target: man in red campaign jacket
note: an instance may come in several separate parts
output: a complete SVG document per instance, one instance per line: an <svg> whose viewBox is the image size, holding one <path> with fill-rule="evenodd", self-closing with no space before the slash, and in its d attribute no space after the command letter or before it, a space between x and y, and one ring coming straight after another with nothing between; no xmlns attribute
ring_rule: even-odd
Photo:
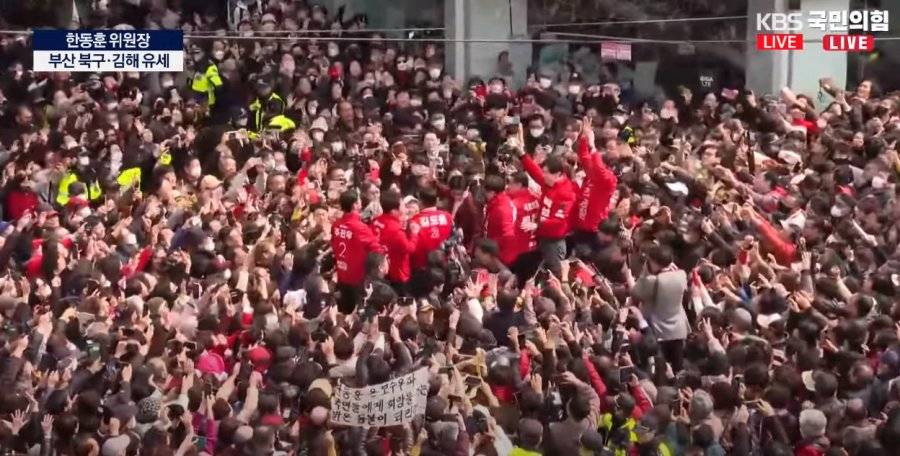
<svg viewBox="0 0 900 456"><path fill-rule="evenodd" d="M405 294L407 282L410 278L410 257L415 252L419 225L411 226L409 237L403 228L400 217L400 210L402 199L401 195L395 191L388 191L381 194L380 202L383 213L372 222L372 227L382 245L387 249L387 253L389 269L387 275L388 280L400 295Z"/></svg>
<svg viewBox="0 0 900 456"><path fill-rule="evenodd" d="M514 251L515 239L515 208L509 196L506 192L506 183L502 177L495 175L490 175L485 178L484 184L487 200L485 208L485 236L495 242L499 249L499 259L507 266L511 266L518 254Z"/></svg>
<svg viewBox="0 0 900 456"><path fill-rule="evenodd" d="M335 257L337 280L336 290L340 293L338 308L344 314L352 313L362 296L361 288L366 274L365 265L368 254L374 252L382 253L385 251L370 227L363 222L359 213L361 204L356 190L348 190L341 194L339 200L344 215L333 224L332 231L331 246Z"/></svg>
<svg viewBox="0 0 900 456"><path fill-rule="evenodd" d="M527 172L542 188L541 209L537 231L538 244L545 266L559 278L561 274L561 261L566 257L566 243L565 239L570 232L572 212L576 198L576 191L574 185L566 174L565 164L559 156L549 156L540 167L531 157L519 149L524 167Z"/></svg>
<svg viewBox="0 0 900 456"><path fill-rule="evenodd" d="M420 192L419 199L424 208L409 220L410 231L418 230L415 241L416 247L411 259L411 266L413 270L421 269L427 267L428 254L432 251L438 249L450 236L452 232L452 215L448 212L436 208L438 197L436 189L432 187L426 187Z"/></svg>
<svg viewBox="0 0 900 456"><path fill-rule="evenodd" d="M540 198L529 187L529 178L527 173L519 172L513 176L508 185L507 192L515 208L515 241L513 248L518 256L537 249L537 240L536 233L540 212Z"/></svg>
<svg viewBox="0 0 900 456"><path fill-rule="evenodd" d="M516 275L521 285L534 275L541 262L541 255L537 248L536 230L540 214L540 199L529 188L529 178L527 173L519 172L513 176L508 185L507 192L515 209L514 241L511 250L515 259L513 265L509 267Z"/></svg>
<svg viewBox="0 0 900 456"><path fill-rule="evenodd" d="M610 202L617 186L617 179L615 175L605 164L600 152L596 150L594 132L589 119L584 119L582 123L582 130L577 147L577 153L580 165L585 170L585 176L578 195L573 213L573 224L574 232L571 239L573 248L579 245L588 245L593 251L597 246L597 234L600 224L608 217Z"/></svg>

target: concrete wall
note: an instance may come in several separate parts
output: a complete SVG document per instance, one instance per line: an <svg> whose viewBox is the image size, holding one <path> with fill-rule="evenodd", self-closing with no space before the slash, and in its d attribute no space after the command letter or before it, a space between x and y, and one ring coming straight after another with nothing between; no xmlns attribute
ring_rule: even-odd
<svg viewBox="0 0 900 456"><path fill-rule="evenodd" d="M821 42L808 42L812 40L821 40L825 34L839 34L839 32L831 32L805 28L807 22L805 19L803 32L805 42L804 51L791 51L789 85L795 92L815 96L819 89L818 80L823 77L832 77L837 87L843 87L846 85L848 53L823 50ZM815 10L824 11L844 11L849 10L849 0L802 0L801 7L805 18L807 12Z"/></svg>
<svg viewBox="0 0 900 456"><path fill-rule="evenodd" d="M504 40L527 37L527 0L445 0L444 23L446 37L457 39L493 39ZM497 58L501 51L509 51L514 73L512 87L519 87L524 83L527 68L531 63L532 46L528 44L512 44L508 42L477 42L447 43L446 65L447 71L461 80L476 75L486 80L497 73Z"/></svg>
<svg viewBox="0 0 900 456"><path fill-rule="evenodd" d="M788 61L789 53L780 51L758 51L755 47L755 41L757 33L756 17L758 13L787 12L787 0L749 0L747 11L748 16L747 21L746 70L746 83L748 87L757 93L776 93L788 83Z"/></svg>

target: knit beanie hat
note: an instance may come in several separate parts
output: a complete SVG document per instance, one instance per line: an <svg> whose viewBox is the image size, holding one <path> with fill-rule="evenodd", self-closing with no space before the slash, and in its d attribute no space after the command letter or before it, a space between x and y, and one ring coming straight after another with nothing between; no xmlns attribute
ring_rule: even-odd
<svg viewBox="0 0 900 456"><path fill-rule="evenodd" d="M149 396L138 402L138 412L136 415L136 419L138 423L145 424L153 423L158 419L161 403L159 399L151 396Z"/></svg>

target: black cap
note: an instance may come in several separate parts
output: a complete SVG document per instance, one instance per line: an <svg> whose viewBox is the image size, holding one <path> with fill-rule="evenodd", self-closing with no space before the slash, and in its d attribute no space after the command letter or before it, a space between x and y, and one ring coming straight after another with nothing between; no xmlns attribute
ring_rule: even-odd
<svg viewBox="0 0 900 456"><path fill-rule="evenodd" d="M249 117L249 113L247 109L242 106L236 106L231 108L231 116L232 120L235 120Z"/></svg>
<svg viewBox="0 0 900 456"><path fill-rule="evenodd" d="M256 79L254 86L257 91L268 90L272 88L271 84L267 79L263 77L260 77Z"/></svg>

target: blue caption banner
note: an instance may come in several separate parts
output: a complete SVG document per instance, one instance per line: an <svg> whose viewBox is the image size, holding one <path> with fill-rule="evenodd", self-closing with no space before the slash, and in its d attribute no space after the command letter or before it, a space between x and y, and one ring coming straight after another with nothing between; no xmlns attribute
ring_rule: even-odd
<svg viewBox="0 0 900 456"><path fill-rule="evenodd" d="M32 38L33 51L183 51L183 32L179 30L34 30Z"/></svg>

